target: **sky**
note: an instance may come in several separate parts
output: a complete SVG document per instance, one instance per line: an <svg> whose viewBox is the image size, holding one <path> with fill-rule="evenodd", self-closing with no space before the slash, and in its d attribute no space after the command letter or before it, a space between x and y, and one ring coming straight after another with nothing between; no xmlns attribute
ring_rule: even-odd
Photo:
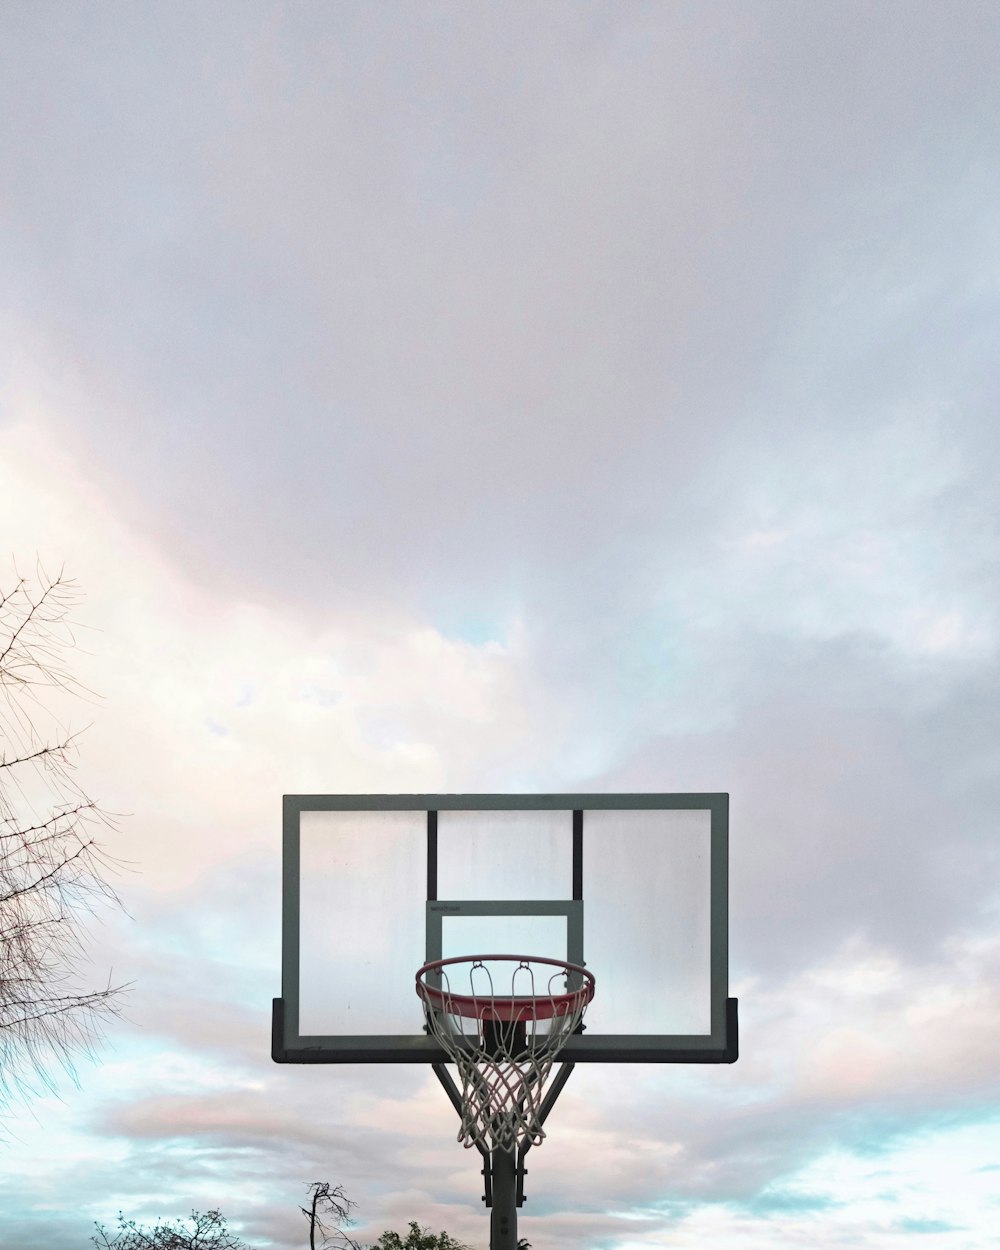
<svg viewBox="0 0 1000 1250"><path fill-rule="evenodd" d="M280 985L280 818L283 793L725 791L731 793L730 992L740 997L741 1059L732 1067L577 1067L532 1158L520 1231L537 1250L823 1250L836 1246L977 1250L995 1243L1000 1171L1000 1004L998 554L1000 255L1000 11L976 0L495 4L32 2L0 8L0 585L63 567L86 595L70 667L96 697L74 707L80 785L120 820L104 834L125 912L105 908L89 926L90 983L135 982L95 1061L7 1111L0 1148L0 1245L6 1250L77 1250L119 1211L142 1222L218 1207L252 1247L287 1250L305 1245L305 1186L326 1179L354 1199L359 1240L414 1221L485 1247L478 1157L456 1144L457 1118L429 1070L277 1066L270 1061L270 1004Z"/></svg>

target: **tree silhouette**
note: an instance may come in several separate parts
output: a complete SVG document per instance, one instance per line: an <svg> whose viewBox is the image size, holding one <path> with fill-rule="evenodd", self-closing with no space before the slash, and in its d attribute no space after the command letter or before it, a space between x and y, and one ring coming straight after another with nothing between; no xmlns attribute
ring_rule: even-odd
<svg viewBox="0 0 1000 1250"><path fill-rule="evenodd" d="M395 1231L384 1231L378 1241L373 1244L372 1250L472 1250L467 1245L454 1239L444 1231L433 1235L414 1221L410 1221L408 1226L409 1230L405 1240Z"/></svg>
<svg viewBox="0 0 1000 1250"><path fill-rule="evenodd" d="M97 1224L98 1232L91 1240L98 1250L248 1250L247 1245L227 1229L225 1219L217 1209L203 1213L193 1211L190 1220L191 1230L184 1229L180 1223L157 1223L153 1228L145 1228L119 1214L118 1219L118 1231L110 1235L103 1226Z"/></svg>
<svg viewBox="0 0 1000 1250"><path fill-rule="evenodd" d="M309 1207L299 1207L309 1222L310 1250L325 1250L329 1247L334 1247L338 1250L361 1250L359 1244L348 1236L339 1225L350 1221L350 1212L357 1204L344 1196L342 1185L331 1189L329 1182L315 1182L308 1186L311 1196ZM323 1219L324 1215L335 1220L338 1226L332 1232ZM321 1237L321 1241L317 1242L317 1234Z"/></svg>
<svg viewBox="0 0 1000 1250"><path fill-rule="evenodd" d="M102 1019L118 1013L117 1001L125 986L83 990L75 977L84 950L81 921L101 901L121 905L104 876L112 861L103 853L93 833L94 823L114 824L72 780L70 755L79 734L69 734L36 694L39 689L61 690L75 696L89 694L62 665L62 651L76 640L65 619L80 595L74 583L62 574L50 581L39 563L36 593L19 574L12 589L0 592L0 1107L38 1091L32 1076L54 1089L53 1066L59 1065L75 1080L74 1056L93 1055ZM27 710L28 704L48 715L59 730L54 741L42 741Z"/></svg>

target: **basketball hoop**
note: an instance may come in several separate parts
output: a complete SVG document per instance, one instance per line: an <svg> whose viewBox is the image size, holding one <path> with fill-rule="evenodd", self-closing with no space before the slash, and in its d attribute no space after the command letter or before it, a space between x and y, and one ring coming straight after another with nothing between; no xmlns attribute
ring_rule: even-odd
<svg viewBox="0 0 1000 1250"><path fill-rule="evenodd" d="M438 1040L457 1066L462 1079L462 1118L458 1139L467 1148L474 1145L511 1152L524 1143L539 1144L545 1136L539 1118L544 1087L554 1061L570 1036L578 1029L595 989L595 976L581 966L554 959L511 955L480 955L439 960L427 964L416 974L416 991L423 1004L428 1032ZM497 995L489 964L511 963L510 994Z"/></svg>

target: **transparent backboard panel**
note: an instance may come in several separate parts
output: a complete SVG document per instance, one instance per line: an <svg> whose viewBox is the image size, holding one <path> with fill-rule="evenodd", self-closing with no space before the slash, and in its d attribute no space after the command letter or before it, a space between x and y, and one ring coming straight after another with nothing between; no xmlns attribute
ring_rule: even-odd
<svg viewBox="0 0 1000 1250"><path fill-rule="evenodd" d="M584 814L585 957L587 966L597 977L597 992L586 1017L588 1031L610 1033L703 1034L711 1031L711 815L709 811L599 810Z"/></svg>
<svg viewBox="0 0 1000 1250"><path fill-rule="evenodd" d="M413 984L424 946L426 878L426 813L405 811L345 812L302 812L300 887L300 1033L360 1035L419 1032L420 1006Z"/></svg>
<svg viewBox="0 0 1000 1250"><path fill-rule="evenodd" d="M489 954L516 954L566 960L568 949L567 921L563 916L473 916L445 917L442 921L442 958ZM509 979L509 969L499 968L501 976L506 972Z"/></svg>
<svg viewBox="0 0 1000 1250"><path fill-rule="evenodd" d="M495 900L568 898L572 893L572 811L491 810L483 811L440 811L437 820L438 868L438 898L443 899Z"/></svg>
<svg viewBox="0 0 1000 1250"><path fill-rule="evenodd" d="M671 1054L727 1049L727 874L728 800L726 795L438 796L286 796L282 1038L287 1052L322 1053L322 1062L370 1062L385 1050L391 1063L432 1059L434 1042L426 1036L414 976L439 941L441 958L499 953L573 960L580 949L598 984L582 1036L571 1040L567 1053L579 1061L669 1061ZM496 966L497 993L509 993L510 968Z"/></svg>

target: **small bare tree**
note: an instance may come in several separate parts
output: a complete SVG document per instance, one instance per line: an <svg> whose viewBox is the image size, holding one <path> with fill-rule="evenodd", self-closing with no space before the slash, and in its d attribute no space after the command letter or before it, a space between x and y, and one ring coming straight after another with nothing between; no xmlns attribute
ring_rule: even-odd
<svg viewBox="0 0 1000 1250"><path fill-rule="evenodd" d="M153 1227L144 1227L118 1213L118 1231L110 1233L102 1226L97 1224L98 1233L90 1239L98 1250L248 1250L245 1243L227 1229L226 1220L217 1209L202 1213L193 1210L190 1220L190 1229L184 1228L181 1222L159 1222Z"/></svg>
<svg viewBox="0 0 1000 1250"><path fill-rule="evenodd" d="M307 1187L310 1193L309 1207L299 1207L309 1222L310 1250L327 1250L328 1246L339 1250L361 1250L359 1243L348 1236L341 1226L350 1222L350 1212L357 1204L345 1196L341 1185L331 1189L329 1182L314 1182ZM337 1227L331 1231L324 1218L335 1220ZM317 1243L317 1235L322 1239Z"/></svg>
<svg viewBox="0 0 1000 1250"><path fill-rule="evenodd" d="M77 975L84 955L83 915L94 914L98 899L121 906L104 875L112 863L94 836L94 823L114 824L70 777L77 736L67 732L56 713L38 698L38 689L61 690L75 696L91 694L62 665L63 650L76 642L66 618L80 596L75 584L61 573L51 580L38 562L36 591L15 570L16 582L10 590L0 590L0 1108L8 1106L15 1092L23 1098L37 1091L32 1075L54 1090L53 1066L61 1067L76 1081L73 1059L81 1054L93 1057L102 1019L118 1013L118 998L126 986L82 990ZM27 706L43 711L57 730L54 742L41 739Z"/></svg>

